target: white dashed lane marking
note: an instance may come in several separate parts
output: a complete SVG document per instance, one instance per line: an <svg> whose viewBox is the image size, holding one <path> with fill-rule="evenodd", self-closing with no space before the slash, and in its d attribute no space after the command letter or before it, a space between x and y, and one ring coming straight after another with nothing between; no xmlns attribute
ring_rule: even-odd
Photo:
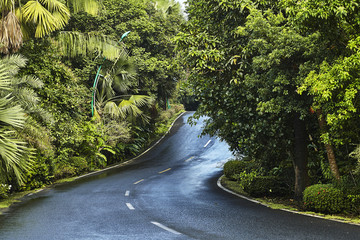
<svg viewBox="0 0 360 240"><path fill-rule="evenodd" d="M204 149L205 148L210 144L211 140L210 140L204 145Z"/></svg>
<svg viewBox="0 0 360 240"><path fill-rule="evenodd" d="M165 226L160 223L152 221L151 223L167 231L177 235L181 235L182 234L172 229Z"/></svg>
<svg viewBox="0 0 360 240"><path fill-rule="evenodd" d="M135 210L135 209L132 205L131 203L126 203L126 204L130 211L131 210Z"/></svg>

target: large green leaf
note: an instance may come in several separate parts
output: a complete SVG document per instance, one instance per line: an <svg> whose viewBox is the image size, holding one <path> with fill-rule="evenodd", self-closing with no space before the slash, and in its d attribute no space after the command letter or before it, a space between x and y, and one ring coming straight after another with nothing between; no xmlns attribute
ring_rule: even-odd
<svg viewBox="0 0 360 240"><path fill-rule="evenodd" d="M22 8L22 14L25 21L36 25L35 37L39 38L43 37L53 31L63 28L67 23L70 17L70 13L66 6L60 2L55 0L42 0L41 2L37 1L28 1Z"/></svg>
<svg viewBox="0 0 360 240"><path fill-rule="evenodd" d="M123 50L123 49L118 46L117 42L103 35L100 35L96 33L91 33L69 32L61 32L58 37L58 43L64 54L70 57L74 57L80 55L86 55L90 53L98 52L102 54L106 59L112 60L116 60Z"/></svg>

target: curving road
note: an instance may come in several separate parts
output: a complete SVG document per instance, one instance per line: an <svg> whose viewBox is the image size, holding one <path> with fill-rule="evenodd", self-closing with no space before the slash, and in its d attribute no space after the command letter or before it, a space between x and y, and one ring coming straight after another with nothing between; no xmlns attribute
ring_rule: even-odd
<svg viewBox="0 0 360 240"><path fill-rule="evenodd" d="M103 173L79 179L72 183L45 190L30 196L20 204L11 208L8 212L0 217L0 239L106 239L128 239L132 240L163 239L286 239L327 239L360 239L360 227L271 209L236 197L217 188L216 182L221 173L221 166L231 155L226 144L209 137L197 138L201 131L201 124L192 127L185 123L191 114L187 113L177 121L169 135L158 145L146 154L124 167L113 169Z"/></svg>

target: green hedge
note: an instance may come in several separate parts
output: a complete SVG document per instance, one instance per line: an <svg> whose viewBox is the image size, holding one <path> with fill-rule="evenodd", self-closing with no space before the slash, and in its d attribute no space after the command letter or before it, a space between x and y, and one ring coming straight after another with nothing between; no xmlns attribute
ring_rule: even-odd
<svg viewBox="0 0 360 240"><path fill-rule="evenodd" d="M287 186L276 177L274 176L256 176L252 178L252 179L248 184L244 185L244 191L254 197L275 196L284 196L289 194L289 190Z"/></svg>
<svg viewBox="0 0 360 240"><path fill-rule="evenodd" d="M231 160L225 163L223 171L225 176L229 179L232 180L237 180L235 176L240 173L246 170L247 166L247 162L236 160Z"/></svg>
<svg viewBox="0 0 360 240"><path fill-rule="evenodd" d="M317 184L308 187L305 189L303 199L304 203L304 207L308 210L324 213L338 213L344 210L349 208L349 202L347 198L345 198L343 192L339 189L335 188L332 184Z"/></svg>

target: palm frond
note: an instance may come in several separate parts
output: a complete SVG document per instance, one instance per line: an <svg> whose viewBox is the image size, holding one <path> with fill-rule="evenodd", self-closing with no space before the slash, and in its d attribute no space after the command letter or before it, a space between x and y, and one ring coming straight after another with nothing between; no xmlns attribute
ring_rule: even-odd
<svg viewBox="0 0 360 240"><path fill-rule="evenodd" d="M105 36L94 33L67 32L61 32L58 37L57 42L65 56L74 57L80 55L86 55L90 53L98 52L102 54L107 59L111 60L115 60L123 50L118 46L117 42L112 40Z"/></svg>
<svg viewBox="0 0 360 240"><path fill-rule="evenodd" d="M40 0L40 2L44 4L49 11L50 12L51 12L56 21L57 25L57 29L60 29L64 27L68 22L70 18L70 12L68 8L64 4L59 1L55 0Z"/></svg>
<svg viewBox="0 0 360 240"><path fill-rule="evenodd" d="M27 88L14 88L14 91L13 89L12 94L16 96L16 99L17 103L21 105L24 109L25 110L35 109L39 101L39 98L33 89Z"/></svg>
<svg viewBox="0 0 360 240"><path fill-rule="evenodd" d="M143 95L132 95L129 99L129 101L136 105L137 106L141 107L146 106L150 106L152 104L153 100L154 99L149 96Z"/></svg>
<svg viewBox="0 0 360 240"><path fill-rule="evenodd" d="M107 102L104 107L104 114L110 115L112 119L113 118L122 118L122 119L126 117L126 113L120 108L117 106L115 102L113 102L109 101L111 102Z"/></svg>
<svg viewBox="0 0 360 240"><path fill-rule="evenodd" d="M12 107L8 107L9 103L12 99L8 96L4 98L0 98L0 125L2 125L1 122L15 127L22 127L24 124L26 118L22 108L18 105Z"/></svg>
<svg viewBox="0 0 360 240"><path fill-rule="evenodd" d="M40 38L57 29L58 25L55 18L54 17L40 2L36 1L29 1L23 6L22 11L25 21L30 22L36 25L35 37Z"/></svg>
<svg viewBox="0 0 360 240"><path fill-rule="evenodd" d="M124 100L119 104L119 108L126 113L126 117L127 115L130 119L135 118L139 118L139 116L144 123L148 123L150 119L150 117L144 114L142 110L140 110L138 106L135 105L132 101L128 100Z"/></svg>
<svg viewBox="0 0 360 240"><path fill-rule="evenodd" d="M32 163L31 154L30 154L32 150L26 147L26 143L17 139L13 137L15 131L10 131L0 127L0 175L3 180L8 180L4 178L14 175L15 179L18 183L22 183L24 179L23 177L25 171L28 171Z"/></svg>
<svg viewBox="0 0 360 240"><path fill-rule="evenodd" d="M36 76L30 75L26 75L20 78L17 78L13 79L12 84L21 85L26 85L33 88L42 88L44 85L43 81L42 81L38 78Z"/></svg>
<svg viewBox="0 0 360 240"><path fill-rule="evenodd" d="M32 25L30 22L26 22L25 18L24 20L24 15L22 13L22 8L17 8L15 11L16 16L18 19L20 23L21 30L23 38L23 41L30 39L32 36L33 23Z"/></svg>
<svg viewBox="0 0 360 240"><path fill-rule="evenodd" d="M10 10L13 5L13 0L1 0L0 3L0 9L2 12L5 11Z"/></svg>
<svg viewBox="0 0 360 240"><path fill-rule="evenodd" d="M135 65L131 58L128 57L127 54L122 53L118 58L114 64L110 71L111 76L112 76L114 84L114 89L115 89L119 92L125 92L129 90L132 85L133 87L136 83L134 82L136 74L136 70Z"/></svg>
<svg viewBox="0 0 360 240"><path fill-rule="evenodd" d="M101 79L101 88L102 94L106 100L112 98L115 94L115 92L113 88L113 79L110 74L105 74L107 75L102 78Z"/></svg>
<svg viewBox="0 0 360 240"><path fill-rule="evenodd" d="M98 1L94 0L68 0L67 3L72 6L74 14L79 12L84 11L92 15L97 15L99 11L100 7L100 3Z"/></svg>
<svg viewBox="0 0 360 240"><path fill-rule="evenodd" d="M4 90L8 90L10 89L11 79L10 74L9 76L8 66L4 64L0 61L0 89Z"/></svg>
<svg viewBox="0 0 360 240"><path fill-rule="evenodd" d="M135 117L135 118L139 116L143 113L134 103L133 101L127 100L122 100L118 106L121 111L128 115Z"/></svg>
<svg viewBox="0 0 360 240"><path fill-rule="evenodd" d="M14 76L19 72L20 68L25 67L27 62L27 59L21 55L17 54L13 54L15 55L8 55L1 59L0 60L0 65L6 75L12 79L11 82L12 82Z"/></svg>

